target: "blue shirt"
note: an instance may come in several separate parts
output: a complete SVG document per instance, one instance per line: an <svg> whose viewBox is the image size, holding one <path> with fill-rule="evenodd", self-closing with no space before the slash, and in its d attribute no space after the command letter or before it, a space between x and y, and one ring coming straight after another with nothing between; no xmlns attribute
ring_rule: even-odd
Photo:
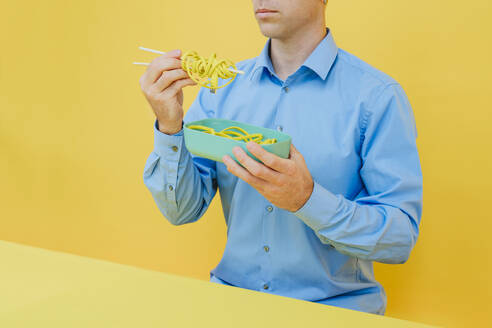
<svg viewBox="0 0 492 328"><path fill-rule="evenodd" d="M144 182L162 215L175 226L194 222L203 216L216 193L218 186L227 230L227 241L221 262L210 271L210 280L243 288L383 315L387 304L386 292L374 276L373 261L396 264L406 262L417 240L422 209L422 174L416 142L417 130L411 106L403 89L393 78L338 47L328 26L325 36L299 69L283 81L275 74L269 54L270 38L259 56L238 62L236 66L246 74L238 74L234 82L213 94L203 87L184 116L184 123L210 117L234 120L283 131L292 137L292 142L303 156L314 181L314 188L309 199L298 211L292 212L274 206L250 185L228 172L225 164L193 155L185 147L182 130L172 136L160 132L154 122L154 148L146 162L143 175Z"/></svg>

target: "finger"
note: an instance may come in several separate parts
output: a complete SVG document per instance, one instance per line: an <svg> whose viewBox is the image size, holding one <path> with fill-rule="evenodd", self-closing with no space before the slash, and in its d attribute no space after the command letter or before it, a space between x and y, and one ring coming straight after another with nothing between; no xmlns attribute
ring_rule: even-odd
<svg viewBox="0 0 492 328"><path fill-rule="evenodd" d="M239 165L233 158L228 155L223 155L222 160L226 166L228 171L258 189L258 188L262 189L265 183L265 181L253 175L244 168Z"/></svg>
<svg viewBox="0 0 492 328"><path fill-rule="evenodd" d="M297 150L293 144L293 143L290 144L289 159L293 159L296 156Z"/></svg>
<svg viewBox="0 0 492 328"><path fill-rule="evenodd" d="M241 147L237 146L232 149L233 153L242 165L253 175L262 179L270 182L275 184L279 184L281 177L279 173L269 168L263 164L255 160L251 157L241 148Z"/></svg>
<svg viewBox="0 0 492 328"><path fill-rule="evenodd" d="M181 55L181 50L179 49L174 49L170 51L169 51L164 54L163 55L163 56L168 57L174 57L179 59Z"/></svg>
<svg viewBox="0 0 492 328"><path fill-rule="evenodd" d="M309 171L306 161L304 157L301 152L298 151L296 147L292 144L291 145L291 149L289 158L294 162L301 166L307 171Z"/></svg>
<svg viewBox="0 0 492 328"><path fill-rule="evenodd" d="M292 163L287 159L282 158L274 154L269 152L262 147L258 144L254 142L248 142L246 146L251 153L259 159L267 166L278 172L285 173L289 173L291 169Z"/></svg>
<svg viewBox="0 0 492 328"><path fill-rule="evenodd" d="M304 158L301 152L291 143L291 148L289 156L289 160L290 159L294 161L300 161L305 162Z"/></svg>
<svg viewBox="0 0 492 328"><path fill-rule="evenodd" d="M153 84L154 84L164 71L166 71L174 69L181 68L181 62L179 59L172 57L164 57L165 55L156 58L148 65L147 69L142 77L141 83L143 87L147 89Z"/></svg>
<svg viewBox="0 0 492 328"><path fill-rule="evenodd" d="M154 59L148 66L146 70L140 79L140 83L142 87L142 89L148 88L156 79L156 77L150 74L149 73L153 70L153 66L164 58L173 58L180 59L181 54L181 50L179 49L174 49L174 50L167 52L164 54Z"/></svg>
<svg viewBox="0 0 492 328"><path fill-rule="evenodd" d="M184 69L177 68L179 69L168 70L170 71L164 71L159 78L151 87L155 93L159 93L161 92L168 87L174 82L180 79L189 78L188 73L183 70Z"/></svg>
<svg viewBox="0 0 492 328"><path fill-rule="evenodd" d="M184 78L186 79L180 79L175 81L167 88L161 93L165 94L164 93L170 96L174 96L175 95L184 87L190 85L194 85L197 83L196 82L189 78Z"/></svg>
<svg viewBox="0 0 492 328"><path fill-rule="evenodd" d="M152 61L148 67L149 74L149 78L154 84L164 71L168 71L174 69L181 68L181 60L173 57L162 57L166 55L162 55L161 57L156 58Z"/></svg>

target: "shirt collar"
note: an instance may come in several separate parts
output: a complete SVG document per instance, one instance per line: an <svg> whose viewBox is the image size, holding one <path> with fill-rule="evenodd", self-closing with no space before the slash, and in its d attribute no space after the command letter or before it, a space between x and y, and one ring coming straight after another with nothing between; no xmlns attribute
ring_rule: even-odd
<svg viewBox="0 0 492 328"><path fill-rule="evenodd" d="M326 26L326 34L323 39L312 52L301 66L305 66L313 71L321 78L325 80L328 73L335 59L338 52L338 48L334 40L330 29ZM273 66L269 54L269 50L271 42L271 38L269 38L264 46L262 51L258 57L250 75L250 79L252 79L257 69L261 67L266 67L273 75L274 73Z"/></svg>

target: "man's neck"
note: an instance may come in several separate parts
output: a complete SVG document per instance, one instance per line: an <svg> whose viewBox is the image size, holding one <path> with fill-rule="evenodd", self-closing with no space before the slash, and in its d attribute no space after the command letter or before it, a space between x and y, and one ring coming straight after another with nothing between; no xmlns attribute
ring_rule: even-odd
<svg viewBox="0 0 492 328"><path fill-rule="evenodd" d="M324 23L323 25L309 26L290 35L285 39L272 38L270 46L270 56L275 72L280 79L284 80L293 73L300 67L326 35L326 28Z"/></svg>

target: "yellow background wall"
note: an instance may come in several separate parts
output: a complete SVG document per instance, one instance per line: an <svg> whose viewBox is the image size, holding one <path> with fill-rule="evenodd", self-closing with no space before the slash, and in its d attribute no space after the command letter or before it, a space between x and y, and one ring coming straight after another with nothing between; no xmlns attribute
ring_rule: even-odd
<svg viewBox="0 0 492 328"><path fill-rule="evenodd" d="M172 226L161 216L142 180L143 166L152 149L154 116L140 90L138 80L146 67L133 65L132 61L150 61L155 55L138 49L139 45L165 51L176 48L193 49L204 55L214 52L236 61L258 55L266 40L261 34L253 15L251 1L148 0L136 1L23 1L3 0L0 14L0 239L79 254L208 280L208 272L221 258L226 231L218 193L208 213L197 223L179 227ZM330 0L326 19L339 46L391 75L403 85L413 106L419 134L418 143L424 177L424 206L420 238L408 262L403 265L376 264L377 277L385 286L388 296L387 316L446 326L485 326L490 312L492 246L489 238L492 226L490 213L492 176L490 97L492 93L492 38L492 6L490 0L444 1ZM189 107L199 87L187 87L185 91L185 108Z"/></svg>

